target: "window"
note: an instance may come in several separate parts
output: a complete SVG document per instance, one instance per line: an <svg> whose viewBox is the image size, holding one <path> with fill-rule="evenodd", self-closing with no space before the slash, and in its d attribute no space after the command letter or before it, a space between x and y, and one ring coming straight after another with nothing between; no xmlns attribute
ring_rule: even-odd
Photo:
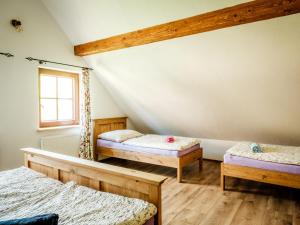
<svg viewBox="0 0 300 225"><path fill-rule="evenodd" d="M80 74L41 68L39 68L39 124L40 128L60 126L73 125L79 125L79 75Z"/></svg>

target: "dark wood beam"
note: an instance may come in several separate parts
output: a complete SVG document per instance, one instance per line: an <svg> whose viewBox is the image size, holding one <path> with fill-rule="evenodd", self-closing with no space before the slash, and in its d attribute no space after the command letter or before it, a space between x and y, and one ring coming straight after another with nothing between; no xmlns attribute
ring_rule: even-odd
<svg viewBox="0 0 300 225"><path fill-rule="evenodd" d="M179 20L146 28L131 32L114 36L107 38L82 44L75 46L74 49L75 55L79 56L83 56L136 46L142 45L175 38L210 31L233 26L269 19L288 15L298 13L300 12L300 0L257 0L248 2L230 7Z"/></svg>

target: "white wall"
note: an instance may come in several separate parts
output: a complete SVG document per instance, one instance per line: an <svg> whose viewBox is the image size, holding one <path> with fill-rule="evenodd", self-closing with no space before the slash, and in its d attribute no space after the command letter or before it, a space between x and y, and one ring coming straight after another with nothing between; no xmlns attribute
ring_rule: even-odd
<svg viewBox="0 0 300 225"><path fill-rule="evenodd" d="M66 136L66 139L59 139L60 147L55 148L56 151L72 155L76 155L77 151L79 134L79 128L74 128L65 130L43 131L37 131L38 125L38 75L37 71L38 65L35 63L26 61L24 58L28 56L73 64L86 66L85 62L79 57L75 57L73 53L73 46L49 13L40 0L0 0L0 52L11 52L17 56L13 58L7 58L0 55L0 170L17 167L23 164L22 154L17 149L28 146L39 147L41 138L52 136ZM91 86L92 118L116 116L123 115L110 96L95 76L93 72L91 75ZM10 25L10 19L19 18L23 22L24 31L18 34ZM54 68L66 69L70 70L71 68L54 66ZM53 67L53 65L48 64L47 67Z"/></svg>
<svg viewBox="0 0 300 225"><path fill-rule="evenodd" d="M99 78L121 108L141 131L199 137L203 139L205 157L210 158L221 159L225 150L236 142L242 140L289 145L300 145L300 101L300 14L287 16L218 30L170 40L84 57L90 66L94 67ZM46 5L73 43L78 44L162 23L245 2L245 0L230 0L226 1L212 0L167 0L163 1L135 0L96 0L78 1L70 7L70 0L42 0Z"/></svg>

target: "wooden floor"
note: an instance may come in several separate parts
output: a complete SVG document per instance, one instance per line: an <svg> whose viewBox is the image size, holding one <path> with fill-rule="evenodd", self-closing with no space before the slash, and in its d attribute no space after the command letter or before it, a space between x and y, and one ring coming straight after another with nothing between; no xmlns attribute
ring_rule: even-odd
<svg viewBox="0 0 300 225"><path fill-rule="evenodd" d="M247 225L300 225L300 190L298 190L237 179L230 178L226 178L227 191L223 192L219 189L220 179L220 166L218 162L205 160L203 166L203 171L199 174L197 163L184 169L184 183L177 183L176 178L176 169L135 162L111 158L102 161L103 162L167 176L169 177L162 187L163 209L163 225Z"/></svg>

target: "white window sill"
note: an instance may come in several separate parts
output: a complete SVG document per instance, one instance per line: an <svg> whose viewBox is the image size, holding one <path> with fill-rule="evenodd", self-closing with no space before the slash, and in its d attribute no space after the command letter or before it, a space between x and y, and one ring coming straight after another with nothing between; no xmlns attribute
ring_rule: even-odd
<svg viewBox="0 0 300 225"><path fill-rule="evenodd" d="M68 129L75 128L79 128L82 126L78 125L70 125L68 126L64 126L50 127L42 128L38 128L37 131L44 131L55 130Z"/></svg>

